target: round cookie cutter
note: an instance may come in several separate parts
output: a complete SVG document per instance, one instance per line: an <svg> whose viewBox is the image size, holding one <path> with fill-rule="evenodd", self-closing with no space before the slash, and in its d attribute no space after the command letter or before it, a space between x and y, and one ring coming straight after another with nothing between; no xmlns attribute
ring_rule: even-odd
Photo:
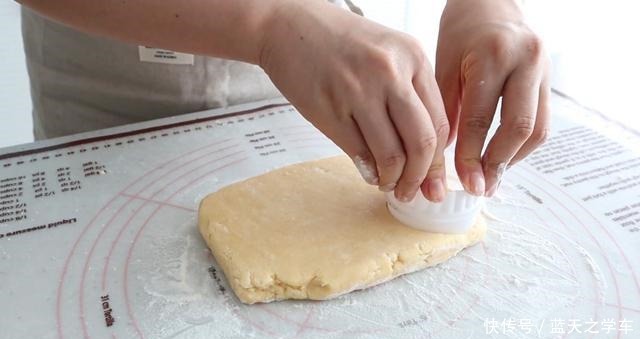
<svg viewBox="0 0 640 339"><path fill-rule="evenodd" d="M464 233L472 227L484 203L484 197L471 195L463 190L449 190L443 201L438 203L429 202L419 190L414 199L408 202L402 202L395 198L393 192L389 192L385 193L388 209L395 218L404 224L413 228L424 231L438 233Z"/></svg>

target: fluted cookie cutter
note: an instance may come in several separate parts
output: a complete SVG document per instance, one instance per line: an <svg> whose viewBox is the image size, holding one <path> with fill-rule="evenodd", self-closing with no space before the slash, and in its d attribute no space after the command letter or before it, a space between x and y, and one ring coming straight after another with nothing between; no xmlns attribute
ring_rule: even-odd
<svg viewBox="0 0 640 339"><path fill-rule="evenodd" d="M435 203L426 199L419 190L414 199L408 202L402 202L395 198L393 192L389 192L385 193L388 209L395 218L406 225L419 230L436 233L464 233L470 229L474 224L479 213L484 203L484 198L479 196L475 196L468 193L462 190L449 190L442 202Z"/></svg>

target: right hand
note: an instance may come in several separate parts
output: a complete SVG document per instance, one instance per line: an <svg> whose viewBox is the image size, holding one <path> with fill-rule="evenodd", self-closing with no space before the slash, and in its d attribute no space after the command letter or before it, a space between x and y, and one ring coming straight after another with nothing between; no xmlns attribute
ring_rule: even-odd
<svg viewBox="0 0 640 339"><path fill-rule="evenodd" d="M313 124L348 154L363 172L372 174L363 176L368 183L378 185L382 191L393 191L400 201L410 201L420 189L428 200L441 201L446 193L443 151L449 134L449 126L444 107L431 65L418 42L410 36L385 27L323 1L284 1L275 13L265 33L260 60L260 64L283 95Z"/></svg>

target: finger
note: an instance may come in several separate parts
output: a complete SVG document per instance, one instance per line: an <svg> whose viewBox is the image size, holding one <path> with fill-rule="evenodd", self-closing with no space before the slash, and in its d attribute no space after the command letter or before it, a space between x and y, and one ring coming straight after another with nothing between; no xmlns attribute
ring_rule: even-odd
<svg viewBox="0 0 640 339"><path fill-rule="evenodd" d="M440 91L431 71L427 69L417 75L414 81L414 87L420 99L426 108L430 116L431 123L436 134L437 143L433 158L425 180L421 186L421 190L426 198L431 201L438 202L444 200L446 193L446 180L444 152L450 133L450 127L445 110Z"/></svg>
<svg viewBox="0 0 640 339"><path fill-rule="evenodd" d="M404 90L397 91L388 97L389 114L402 142L407 157L405 166L395 191L396 198L401 201L409 201L414 198L425 178L437 145L437 138L429 115L426 108L412 86Z"/></svg>
<svg viewBox="0 0 640 339"><path fill-rule="evenodd" d="M355 120L351 119L345 119L342 123L331 126L331 128L323 128L323 133L328 137L350 157L364 180L369 184L374 185L378 185L379 180L375 160Z"/></svg>
<svg viewBox="0 0 640 339"><path fill-rule="evenodd" d="M449 70L443 70L444 67L436 67L436 79L440 92L449 124L449 135L448 135L445 147L449 145L454 141L457 134L461 107L461 93L462 95L460 76L458 68L453 68Z"/></svg>
<svg viewBox="0 0 640 339"><path fill-rule="evenodd" d="M540 87L538 105L535 124L533 133L521 148L511 160L508 166L511 166L525 158L538 147L543 144L548 136L551 117L550 101L550 88L548 78L545 76Z"/></svg>
<svg viewBox="0 0 640 339"><path fill-rule="evenodd" d="M378 105L370 105L369 107L355 113L354 118L375 161L379 180L379 189L385 192L393 191L397 185L397 183L402 174L405 164L406 158L403 146L395 128L386 110L386 106L382 104Z"/></svg>
<svg viewBox="0 0 640 339"><path fill-rule="evenodd" d="M488 145L483 158L483 167L486 184L486 196L492 196L495 192L505 170L511 160L531 136L535 125L541 79L540 71L531 67L522 67L516 69L509 77L504 87L502 104L500 125Z"/></svg>
<svg viewBox="0 0 640 339"><path fill-rule="evenodd" d="M470 75L464 86L460 119L455 154L455 163L457 172L466 191L477 196L485 194L485 181L482 167L481 154L489 128L491 124L502 89L504 81L504 76L500 75L490 66L484 71Z"/></svg>

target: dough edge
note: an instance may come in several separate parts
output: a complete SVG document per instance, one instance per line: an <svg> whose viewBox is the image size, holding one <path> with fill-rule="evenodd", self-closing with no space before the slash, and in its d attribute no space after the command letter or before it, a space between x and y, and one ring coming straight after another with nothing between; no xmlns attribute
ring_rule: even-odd
<svg viewBox="0 0 640 339"><path fill-rule="evenodd" d="M478 216L475 225L465 234L452 235L446 242L446 247L435 248L427 241L416 243L418 255L411 256L400 259L401 252L394 255L383 254L372 258L380 269L369 274L366 278L349 285L331 286L324 282L316 276L306 276L307 282L292 284L281 281L275 273L268 279L254 280L250 272L243 271L234 266L230 257L224 258L224 253L215 246L214 235L212 221L207 213L203 213L202 206L207 204L208 200L214 198L217 192L213 192L205 197L200 203L198 218L199 231L223 272L227 281L238 298L245 304L264 303L281 300L294 299L327 300L358 290L365 289L393 279L399 276L437 265L451 258L464 249L481 241L486 232L486 221L482 214ZM252 177L227 186L222 189L250 180L258 177ZM319 161L331 158L315 160ZM289 166L304 164L300 163Z"/></svg>
<svg viewBox="0 0 640 339"><path fill-rule="evenodd" d="M369 288L394 279L402 275L409 274L426 268L435 266L448 260L455 256L461 251L478 243L482 240L486 232L486 219L480 214L471 230L462 236L468 237L471 241L459 240L454 242L455 245L444 249L427 251L424 259L416 260L408 265L403 264L399 269L394 268L396 261L389 261L393 273L380 278L374 277L333 293L314 293L314 276L305 284L292 286L279 280L274 273L272 283L266 288L254 286L246 287L240 282L242 273L227 264L231 261L223 260L217 252L212 250L217 264L221 267L227 281L240 301L246 304L263 303L290 299L311 300L329 300L355 291ZM199 228L209 248L213 248L210 233L206 237L209 226L209 222L200 222ZM422 257L414 257L418 259Z"/></svg>

